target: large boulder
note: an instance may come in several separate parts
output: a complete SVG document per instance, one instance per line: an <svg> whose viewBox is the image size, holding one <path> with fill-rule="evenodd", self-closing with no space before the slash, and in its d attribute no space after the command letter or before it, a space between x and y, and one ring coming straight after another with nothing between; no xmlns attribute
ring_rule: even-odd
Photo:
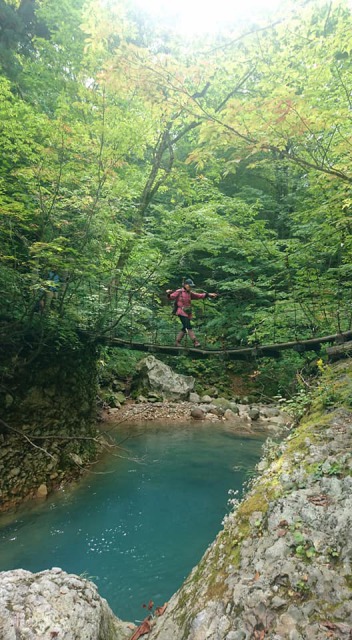
<svg viewBox="0 0 352 640"><path fill-rule="evenodd" d="M164 399L180 400L189 398L189 393L193 391L195 382L195 378L191 376L185 376L174 372L170 367L158 360L153 356L148 356L139 362L136 367L137 377L135 384L136 388L145 395L150 390L158 392Z"/></svg>
<svg viewBox="0 0 352 640"><path fill-rule="evenodd" d="M34 574L28 571L20 569L6 572L0 572L0 618L1 640L52 640L53 638L69 640L126 640L132 636L131 626L119 620L113 613L104 599L100 597L94 584L78 576L68 574L57 568Z"/></svg>

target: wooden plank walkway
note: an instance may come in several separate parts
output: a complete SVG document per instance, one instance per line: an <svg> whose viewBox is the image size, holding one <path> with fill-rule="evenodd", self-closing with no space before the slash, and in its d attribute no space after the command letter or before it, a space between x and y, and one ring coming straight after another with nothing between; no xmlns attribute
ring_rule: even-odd
<svg viewBox="0 0 352 640"><path fill-rule="evenodd" d="M170 345L164 345L143 343L105 336L97 337L96 342L110 347L123 348L152 353L156 353L168 355L187 355L193 358L206 358L216 356L226 359L241 360L248 360L254 358L266 357L279 358L282 351L291 349L298 352L313 351L318 352L322 344L329 343L335 343L340 344L352 338L352 330L345 332L303 340L265 345L258 345L241 348L217 349L209 349L189 347L178 347Z"/></svg>

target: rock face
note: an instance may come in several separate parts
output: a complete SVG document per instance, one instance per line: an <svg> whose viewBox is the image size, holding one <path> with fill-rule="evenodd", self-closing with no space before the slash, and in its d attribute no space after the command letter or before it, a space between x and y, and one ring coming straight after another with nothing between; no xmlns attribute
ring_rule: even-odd
<svg viewBox="0 0 352 640"><path fill-rule="evenodd" d="M96 422L96 356L95 347L77 339L73 346L66 343L58 349L48 340L42 350L35 346L35 336L30 336L26 349L20 350L22 354L17 367L12 366L19 348L15 344L9 349L0 344L0 360L2 371L9 371L6 386L11 389L11 403L0 388L0 413L2 420L0 427L0 511L10 509L25 500L33 498L43 498L62 483L80 476L83 468L96 457L97 445L94 439L97 435ZM41 446L32 443L37 438ZM40 357L33 357L38 349Z"/></svg>
<svg viewBox="0 0 352 640"><path fill-rule="evenodd" d="M94 584L77 576L68 574L59 569L48 570L36 574L21 569L0 573L0 640L126 640L131 637L132 632L129 626L115 617L105 600L100 597Z"/></svg>
<svg viewBox="0 0 352 640"><path fill-rule="evenodd" d="M137 386L145 392L152 391L158 392L164 399L180 400L188 398L189 394L194 389L195 379L191 376L185 376L174 372L170 367L158 360L153 356L149 356L139 362L136 368L138 373Z"/></svg>
<svg viewBox="0 0 352 640"><path fill-rule="evenodd" d="M224 520L224 528L178 592L172 597L165 615L157 621L147 640L343 640L352 639L352 540L351 536L352 490L352 413L349 407L352 387L352 366L349 364L348 382L345 375L332 381L337 406L346 404L346 408L324 410L323 391L330 398L328 384L319 388L313 404L313 419L306 418L291 436L280 445L267 445L266 459L257 466L262 472L242 502L232 501L234 509Z"/></svg>

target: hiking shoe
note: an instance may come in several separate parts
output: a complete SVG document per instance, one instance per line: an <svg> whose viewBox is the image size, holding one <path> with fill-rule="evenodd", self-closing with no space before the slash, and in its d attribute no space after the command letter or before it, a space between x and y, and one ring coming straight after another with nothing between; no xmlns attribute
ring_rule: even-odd
<svg viewBox="0 0 352 640"><path fill-rule="evenodd" d="M200 342L196 341L194 343L194 347L200 347L201 346Z"/></svg>

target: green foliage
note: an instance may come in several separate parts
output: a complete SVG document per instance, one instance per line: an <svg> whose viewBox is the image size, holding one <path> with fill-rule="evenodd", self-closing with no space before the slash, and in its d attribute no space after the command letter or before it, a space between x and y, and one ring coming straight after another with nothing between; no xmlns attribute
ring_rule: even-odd
<svg viewBox="0 0 352 640"><path fill-rule="evenodd" d="M282 357L278 359L266 358L261 358L256 361L255 368L252 393L260 400L275 400L275 402L280 402L284 399L294 397L297 393L300 387L299 382L296 376L297 370L308 369L309 374L309 365L304 357L293 351L283 352Z"/></svg>
<svg viewBox="0 0 352 640"><path fill-rule="evenodd" d="M313 560L317 553L313 543L308 539L302 531L302 523L299 521L297 521L289 527L292 534L292 547L295 555L307 561Z"/></svg>
<svg viewBox="0 0 352 640"><path fill-rule="evenodd" d="M202 343L215 348L281 342L348 330L352 327L352 278L350 100L347 89L351 84L350 44L351 10L342 2L332 2L330 8L316 1L297 6L265 29L254 30L230 41L220 36L214 47L200 41L184 48L173 34L161 34L157 25L146 25L122 2L101 4L95 0L40 1L27 4L0 0L0 52L4 52L0 74L0 130L3 148L0 166L0 335L9 334L14 323L20 323L24 335L31 328L49 331L55 324L57 336L72 336L78 328L148 342L174 343L175 327L162 289L180 286L183 275L192 275L199 290L218 291L219 299L196 304L195 328ZM303 355L296 353L275 362L261 361L257 395L292 394L293 371L302 366ZM230 380L231 370L216 361L212 364L177 358L176 369L225 386ZM310 402L302 391L286 405L299 416ZM61 277L57 297L45 307L43 300L49 300L51 270ZM323 394L327 408L335 404L335 390ZM123 354L125 376L133 365L133 357Z"/></svg>
<svg viewBox="0 0 352 640"><path fill-rule="evenodd" d="M134 374L136 365L140 359L146 356L143 353L131 350L123 349L117 351L113 349L105 348L101 350L98 362L98 367L99 377L103 379L107 375L109 379L116 376L119 379L127 379Z"/></svg>
<svg viewBox="0 0 352 640"><path fill-rule="evenodd" d="M289 399L284 399L278 396L277 399L280 403L282 409L288 413L298 422L308 410L312 402L312 391L305 388L301 388L294 396Z"/></svg>
<svg viewBox="0 0 352 640"><path fill-rule="evenodd" d="M306 580L298 580L294 586L295 591L299 593L302 597L308 597L310 592L310 587Z"/></svg>
<svg viewBox="0 0 352 640"><path fill-rule="evenodd" d="M324 463L315 464L313 468L313 473L314 477L318 479L325 476L335 476L339 477L343 474L344 468L343 463L337 462L332 462L332 463L324 466Z"/></svg>
<svg viewBox="0 0 352 640"><path fill-rule="evenodd" d="M331 546L327 548L327 553L331 560L335 562L339 559L341 552L341 551L338 546Z"/></svg>

